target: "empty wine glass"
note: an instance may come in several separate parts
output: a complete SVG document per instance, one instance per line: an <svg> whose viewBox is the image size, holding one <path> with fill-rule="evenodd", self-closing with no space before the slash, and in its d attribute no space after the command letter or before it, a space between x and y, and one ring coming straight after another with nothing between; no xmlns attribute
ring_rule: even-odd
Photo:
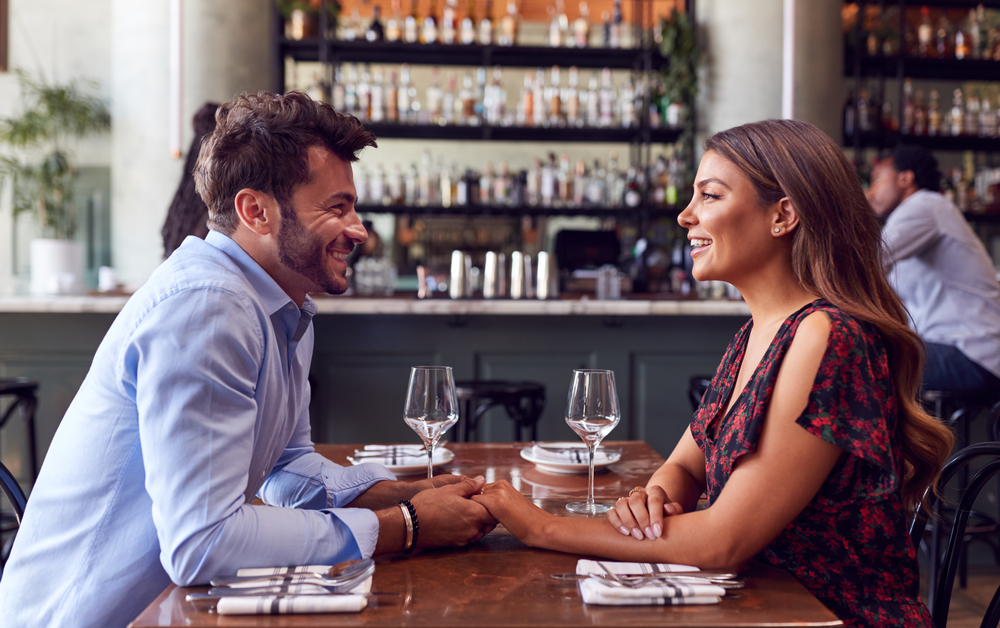
<svg viewBox="0 0 1000 628"><path fill-rule="evenodd" d="M574 370L567 401L566 422L584 441L589 451L589 477L587 501L567 504L566 509L572 512L594 515L604 513L611 509L610 505L594 503L594 461L596 448L601 441L620 421L620 410L613 370L580 369Z"/></svg>
<svg viewBox="0 0 1000 628"><path fill-rule="evenodd" d="M437 366L416 366L411 369L404 411L404 421L423 439L428 455L428 478L433 477L433 459L434 449L443 434L458 421L459 415L454 381L451 367Z"/></svg>

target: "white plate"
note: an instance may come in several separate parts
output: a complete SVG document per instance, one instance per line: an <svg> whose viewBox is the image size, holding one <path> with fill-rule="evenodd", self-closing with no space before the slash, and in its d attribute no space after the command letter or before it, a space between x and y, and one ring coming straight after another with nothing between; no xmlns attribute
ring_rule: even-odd
<svg viewBox="0 0 1000 628"><path fill-rule="evenodd" d="M379 459L370 457L356 458L348 455L348 460L354 465L360 464L366 462L372 462L377 464L381 464L397 475L412 475L420 473L426 473L427 467L426 461L420 464L406 465L399 465L387 464ZM436 453L432 467L436 468L452 461L455 457L454 452L444 447L436 447L435 452L441 452L440 458Z"/></svg>
<svg viewBox="0 0 1000 628"><path fill-rule="evenodd" d="M520 451L521 457L534 464L541 471L554 474L573 474L588 473L590 463L562 462L538 459L533 455L532 448L528 447ZM543 445L550 448L569 449L580 449L582 454L581 459L587 459L587 447L581 442L548 442ZM615 451L599 461L595 455L595 470L604 468L620 460L621 452ZM599 446L598 451L605 449Z"/></svg>

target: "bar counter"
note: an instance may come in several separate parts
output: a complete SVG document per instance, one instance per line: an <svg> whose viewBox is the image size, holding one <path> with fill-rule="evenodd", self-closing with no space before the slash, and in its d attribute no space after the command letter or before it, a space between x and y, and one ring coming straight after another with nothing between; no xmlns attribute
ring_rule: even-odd
<svg viewBox="0 0 1000 628"><path fill-rule="evenodd" d="M538 438L545 440L577 440L562 418L572 369L603 368L614 369L624 417L611 438L644 440L663 455L670 452L690 421L689 381L692 376L713 374L728 343L750 316L744 301L630 299L617 301L578 300L420 300L410 297L317 297L319 313L314 319L316 341L311 372L313 437L316 442L416 442L416 436L400 418L410 366L421 364L452 365L456 380L493 379L537 381L546 386L547 405L538 425ZM86 374L98 346L128 296L0 297L0 376L26 376L40 383L36 425L37 459L42 460L55 429ZM486 413L475 439L488 442L511 441L513 430L503 408ZM21 442L15 434L4 438L4 461L11 460Z"/></svg>

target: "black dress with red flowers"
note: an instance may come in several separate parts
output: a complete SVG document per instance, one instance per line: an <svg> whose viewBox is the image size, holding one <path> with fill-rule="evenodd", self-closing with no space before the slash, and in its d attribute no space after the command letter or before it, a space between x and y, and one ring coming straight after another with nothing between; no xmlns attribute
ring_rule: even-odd
<svg viewBox="0 0 1000 628"><path fill-rule="evenodd" d="M843 449L842 454L816 496L800 514L757 555L755 559L787 570L849 626L931 626L930 616L919 598L919 566L908 534L907 515L900 495L902 472L897 401L882 340L875 326L859 321L821 298L786 318L753 375L725 417L721 416L732 394L753 323L749 321L731 343L691 425L691 433L706 457L706 490L709 507L717 499L740 458L756 450L779 370L800 322L815 311L827 314L831 327L827 346L805 410L796 422L812 434ZM774 496L780 499L780 487L775 487Z"/></svg>

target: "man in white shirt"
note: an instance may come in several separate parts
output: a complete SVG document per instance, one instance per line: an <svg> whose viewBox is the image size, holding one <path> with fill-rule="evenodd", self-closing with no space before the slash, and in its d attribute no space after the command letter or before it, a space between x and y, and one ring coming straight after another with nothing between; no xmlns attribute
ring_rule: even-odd
<svg viewBox="0 0 1000 628"><path fill-rule="evenodd" d="M923 389L963 392L1000 391L1000 285L997 280L997 272L984 246L954 204L939 193L941 176L934 156L922 147L898 146L890 157L879 162L874 170L868 197L876 214L886 220L882 238L886 246L885 269L910 314L911 325L926 343L927 357L923 379Z"/></svg>

